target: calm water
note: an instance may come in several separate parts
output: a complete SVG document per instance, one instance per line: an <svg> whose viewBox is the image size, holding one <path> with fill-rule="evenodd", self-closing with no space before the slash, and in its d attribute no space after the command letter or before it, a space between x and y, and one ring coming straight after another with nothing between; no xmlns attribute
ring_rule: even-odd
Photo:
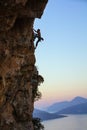
<svg viewBox="0 0 87 130"><path fill-rule="evenodd" d="M46 130L87 130L87 115L68 115L68 117L58 119L46 121L43 122L45 129Z"/></svg>

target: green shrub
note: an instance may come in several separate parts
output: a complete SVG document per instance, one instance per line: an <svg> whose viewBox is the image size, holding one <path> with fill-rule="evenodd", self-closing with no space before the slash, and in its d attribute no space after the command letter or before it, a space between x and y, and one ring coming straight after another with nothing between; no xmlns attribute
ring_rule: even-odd
<svg viewBox="0 0 87 130"><path fill-rule="evenodd" d="M37 86L35 87L33 87L32 92L32 96L34 101L36 101L40 99L42 95L41 92L40 93Z"/></svg>
<svg viewBox="0 0 87 130"><path fill-rule="evenodd" d="M33 118L32 123L33 121L34 130L44 130L44 127L41 123L41 122L40 118Z"/></svg>

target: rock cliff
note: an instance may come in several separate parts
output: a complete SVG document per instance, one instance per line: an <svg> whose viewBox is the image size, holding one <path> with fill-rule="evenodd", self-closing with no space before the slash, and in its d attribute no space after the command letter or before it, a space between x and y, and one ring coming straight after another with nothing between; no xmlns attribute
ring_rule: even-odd
<svg viewBox="0 0 87 130"><path fill-rule="evenodd" d="M34 106L34 102L40 95L38 92L38 86L42 81L43 83L43 79L39 74L35 66L36 59L35 58L34 51L33 30L33 26L35 18L41 18L43 12L48 0L1 0L0 3L0 130L34 130L34 126L32 120L32 114Z"/></svg>

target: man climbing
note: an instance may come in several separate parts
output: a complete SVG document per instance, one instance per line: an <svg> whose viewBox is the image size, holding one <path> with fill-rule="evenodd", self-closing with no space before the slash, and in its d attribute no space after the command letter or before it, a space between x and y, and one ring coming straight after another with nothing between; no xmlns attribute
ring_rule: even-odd
<svg viewBox="0 0 87 130"><path fill-rule="evenodd" d="M45 40L41 37L41 34L40 29L37 29L37 31L33 29L35 33L34 34L34 41L37 37L39 39L36 41L36 45L35 50L36 48L38 45L38 44L41 40Z"/></svg>

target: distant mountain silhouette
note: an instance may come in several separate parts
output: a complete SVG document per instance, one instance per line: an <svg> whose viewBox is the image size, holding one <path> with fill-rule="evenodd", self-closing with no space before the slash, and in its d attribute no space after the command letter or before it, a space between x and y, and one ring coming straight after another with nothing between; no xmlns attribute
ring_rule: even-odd
<svg viewBox="0 0 87 130"><path fill-rule="evenodd" d="M60 102L54 103L54 104L50 106L45 109L47 112L52 112L52 113L61 111L62 110L66 108L71 107L75 105L78 105L83 103L87 103L87 99L79 96L75 97L73 100L69 101Z"/></svg>
<svg viewBox="0 0 87 130"><path fill-rule="evenodd" d="M64 109L56 113L57 114L87 114L87 103L80 103L82 104L75 105Z"/></svg>
<svg viewBox="0 0 87 130"><path fill-rule="evenodd" d="M87 99L79 96L77 97L76 97L70 102L74 105L81 104L82 103L86 103L87 101Z"/></svg>
<svg viewBox="0 0 87 130"><path fill-rule="evenodd" d="M66 117L66 116L55 114L46 112L41 110L35 109L33 113L33 117L35 118L36 117L40 118L42 121L45 120L47 120L59 118Z"/></svg>

